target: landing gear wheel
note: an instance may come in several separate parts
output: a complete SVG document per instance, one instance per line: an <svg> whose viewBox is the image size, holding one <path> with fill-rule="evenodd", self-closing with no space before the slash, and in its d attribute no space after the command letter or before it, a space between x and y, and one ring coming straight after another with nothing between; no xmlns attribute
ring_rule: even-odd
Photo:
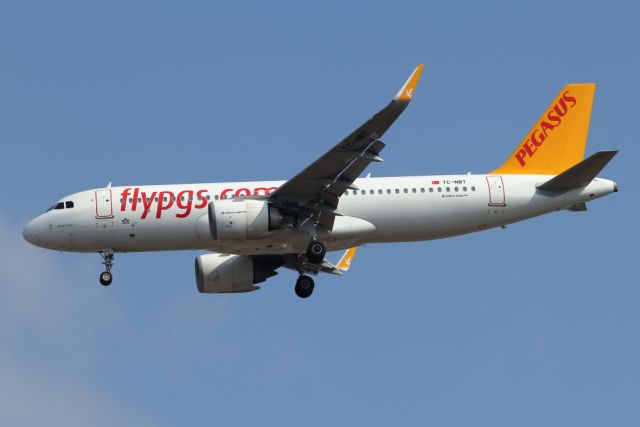
<svg viewBox="0 0 640 427"><path fill-rule="evenodd" d="M324 259L326 253L326 249L325 245L321 242L314 239L309 244L306 254L308 260L313 263L321 263Z"/></svg>
<svg viewBox="0 0 640 427"><path fill-rule="evenodd" d="M105 271L100 274L100 283L104 286L108 286L112 283L112 279L113 279L112 275L109 271Z"/></svg>
<svg viewBox="0 0 640 427"><path fill-rule="evenodd" d="M101 273L99 278L100 282L103 286L109 286L112 282L113 278L110 271L113 266L114 262L114 251L111 249L104 249L99 252L100 256L104 259L102 263L105 267L105 271Z"/></svg>
<svg viewBox="0 0 640 427"><path fill-rule="evenodd" d="M312 278L308 276L301 275L297 281L294 289L297 296L304 299L309 297L313 292L314 286L314 282Z"/></svg>

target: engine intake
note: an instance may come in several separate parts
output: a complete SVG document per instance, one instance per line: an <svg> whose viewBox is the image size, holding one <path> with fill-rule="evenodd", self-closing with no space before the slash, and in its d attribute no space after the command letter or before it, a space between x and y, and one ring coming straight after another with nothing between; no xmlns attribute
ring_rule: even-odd
<svg viewBox="0 0 640 427"><path fill-rule="evenodd" d="M282 227L283 223L283 217L277 209L269 205L268 202L260 200L235 199L233 200L223 200L211 202L208 207L209 225L211 237L215 240L243 240L264 237L268 232Z"/></svg>
<svg viewBox="0 0 640 427"><path fill-rule="evenodd" d="M215 254L205 254L196 257L195 264L196 281L198 291L202 293L230 293L249 292L260 288L254 284L260 283L277 274L275 270L283 264L279 259L261 258L239 255Z"/></svg>

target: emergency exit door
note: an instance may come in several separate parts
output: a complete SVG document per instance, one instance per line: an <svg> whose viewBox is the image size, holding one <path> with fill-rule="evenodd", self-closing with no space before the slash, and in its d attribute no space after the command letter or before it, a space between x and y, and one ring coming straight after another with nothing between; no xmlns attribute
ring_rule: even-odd
<svg viewBox="0 0 640 427"><path fill-rule="evenodd" d="M503 180L501 176L487 176L486 179L488 184L489 192L489 206L506 206L506 200L505 195L504 184Z"/></svg>

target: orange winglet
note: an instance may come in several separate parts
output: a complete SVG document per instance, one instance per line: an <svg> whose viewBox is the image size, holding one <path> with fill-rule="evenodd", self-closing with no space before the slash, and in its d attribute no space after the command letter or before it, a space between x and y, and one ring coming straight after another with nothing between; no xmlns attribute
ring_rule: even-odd
<svg viewBox="0 0 640 427"><path fill-rule="evenodd" d="M398 92L394 98L394 100L398 101L409 102L411 99L417 86L425 64L419 64Z"/></svg>
<svg viewBox="0 0 640 427"><path fill-rule="evenodd" d="M337 268L342 271L347 271L350 267L356 252L357 248L358 247L354 247L347 249L347 250L342 257L338 263Z"/></svg>

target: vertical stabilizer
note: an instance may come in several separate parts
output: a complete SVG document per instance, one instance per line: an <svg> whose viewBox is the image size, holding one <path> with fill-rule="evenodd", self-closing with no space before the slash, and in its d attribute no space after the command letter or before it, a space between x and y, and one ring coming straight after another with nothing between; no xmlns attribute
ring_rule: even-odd
<svg viewBox="0 0 640 427"><path fill-rule="evenodd" d="M583 160L596 84L570 84L564 87L503 165L490 173L494 174L546 174L555 175L564 171Z"/></svg>

